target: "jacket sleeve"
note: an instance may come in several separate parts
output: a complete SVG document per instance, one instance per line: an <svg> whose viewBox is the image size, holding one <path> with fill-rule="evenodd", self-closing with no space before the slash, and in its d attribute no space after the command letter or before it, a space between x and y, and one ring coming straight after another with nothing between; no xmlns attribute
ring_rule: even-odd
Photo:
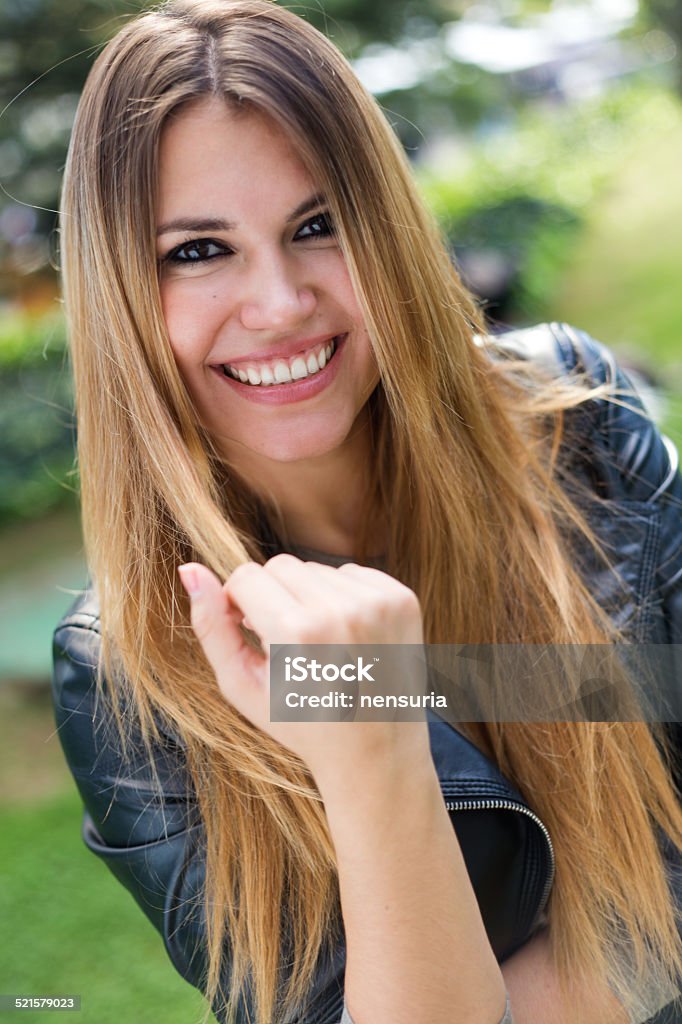
<svg viewBox="0 0 682 1024"><path fill-rule="evenodd" d="M577 480L584 494L602 499L601 523L598 514L595 526L608 547L622 556L619 568L628 579L631 604L637 604L634 641L676 645L678 676L682 679L678 645L682 644L682 481L677 450L671 440L662 436L647 412L633 384L610 350L582 331L560 322L505 333L494 339L495 348L504 356L529 360L557 379L576 373L583 374L591 385L608 385L614 400L596 399L582 404L567 414L564 454L567 487ZM596 591L607 580L596 578ZM593 564L589 576L600 575Z"/></svg>
<svg viewBox="0 0 682 1024"><path fill-rule="evenodd" d="M610 383L618 401L594 401L578 413L584 419L575 434L586 439L582 462L590 477L589 486L607 502L608 529L612 537L618 530L618 547L624 551L628 565L635 566L636 578L632 578L632 592L638 603L636 611L637 625L633 638L640 643L671 645L666 660L674 686L671 695L675 719L680 717L682 678L682 480L677 449L671 440L663 436L648 414L633 384L608 349L584 333L561 323L550 326L564 366L584 372L594 384ZM682 783L682 724L674 719L668 726L679 761L678 781Z"/></svg>
<svg viewBox="0 0 682 1024"><path fill-rule="evenodd" d="M583 332L565 324L553 323L513 335L511 353L535 359L557 376L575 372L585 374L592 385L609 384L615 401L599 399L578 406L567 419L568 445L567 464L591 493L604 500L595 521L590 521L607 549L622 556L618 569L618 599L629 605L626 622L636 643L670 646L667 659L673 691L682 689L682 483L678 453L673 442L661 435L648 413L631 380L617 362L612 352ZM671 888L678 908L682 908L682 867L679 854L665 838L662 849L668 865ZM677 761L676 782L682 791L682 724L675 720L667 722L673 754ZM680 1024L682 1017L678 1005L672 1003L652 1016L646 1024ZM614 584L613 573L593 566L590 580L597 593L607 593ZM681 701L677 693L678 718Z"/></svg>
<svg viewBox="0 0 682 1024"><path fill-rule="evenodd" d="M54 635L53 697L59 738L84 804L83 838L87 847L101 859L131 894L161 935L172 963L187 982L202 990L206 967L203 892L205 878L204 833L181 745L173 736L164 736L163 745L154 751L158 780L157 787L139 735L134 734L127 760L122 757L117 731L105 713L104 698L95 681L100 642L99 619L84 600L61 622ZM342 1015L345 950L339 946L332 955L321 959L305 1013L292 1019L292 1024L337 1024ZM248 991L239 1005L238 1024L255 1019ZM230 949L224 949L224 979L228 977ZM216 1005L214 1011L221 1022L225 1019Z"/></svg>

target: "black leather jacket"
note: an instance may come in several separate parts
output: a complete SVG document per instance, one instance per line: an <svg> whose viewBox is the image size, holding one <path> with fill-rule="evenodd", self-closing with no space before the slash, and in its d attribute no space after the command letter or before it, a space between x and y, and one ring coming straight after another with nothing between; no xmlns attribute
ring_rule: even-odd
<svg viewBox="0 0 682 1024"><path fill-rule="evenodd" d="M160 791L155 786L141 747L129 763L122 760L115 734L105 727L94 684L101 628L95 596L88 590L58 625L54 639L54 700L61 743L84 803L83 840L132 894L162 936L173 965L191 983L201 988L204 965L204 921L199 905L206 868L201 850L202 827L177 736L165 735L157 757ZM594 525L615 563L617 576L596 564L588 568L595 591L606 602L616 599L619 620L636 641L682 645L682 486L673 446L666 443L648 418L636 408L594 400L569 414L565 459L573 477L581 479L608 502L595 516ZM429 723L432 753L445 799L464 854L494 950L501 961L523 943L539 925L552 884L554 864L552 845L547 829L496 767L449 725L433 716ZM608 350L567 326L554 324L506 334L495 341L501 353L541 362L557 375L582 367L595 383L607 381L629 387ZM301 1024L333 1024L340 1019L343 1003L344 948L342 944L328 957L321 958L309 1004L296 1019ZM676 675L682 682L682 661L676 660ZM243 1020L254 1019L244 1006Z"/></svg>

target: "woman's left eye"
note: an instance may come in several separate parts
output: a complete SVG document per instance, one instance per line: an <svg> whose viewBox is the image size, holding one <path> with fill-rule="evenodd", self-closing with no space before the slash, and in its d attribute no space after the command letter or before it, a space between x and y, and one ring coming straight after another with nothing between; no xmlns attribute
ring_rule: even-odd
<svg viewBox="0 0 682 1024"><path fill-rule="evenodd" d="M307 220L296 232L295 239L327 238L333 236L335 232L330 214L327 212L322 212Z"/></svg>
<svg viewBox="0 0 682 1024"><path fill-rule="evenodd" d="M188 266L200 264L225 255L229 255L231 251L228 247L221 243L212 239L196 239L173 248L163 259L163 263Z"/></svg>

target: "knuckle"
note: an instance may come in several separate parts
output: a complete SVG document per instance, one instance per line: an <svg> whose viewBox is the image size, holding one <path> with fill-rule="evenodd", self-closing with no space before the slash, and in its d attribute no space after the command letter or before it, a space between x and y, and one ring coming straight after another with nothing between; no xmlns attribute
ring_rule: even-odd
<svg viewBox="0 0 682 1024"><path fill-rule="evenodd" d="M398 589L376 595L367 607L368 615L377 623L389 623L393 621L410 621L420 616L421 612L420 606L417 596L409 589L402 586Z"/></svg>
<svg viewBox="0 0 682 1024"><path fill-rule="evenodd" d="M397 598L397 606L401 612L412 614L421 612L421 608L419 600L416 594L410 589L406 587L402 587Z"/></svg>
<svg viewBox="0 0 682 1024"><path fill-rule="evenodd" d="M394 612L396 605L395 599L388 595L379 594L372 603L372 610L375 616L382 619L391 616Z"/></svg>
<svg viewBox="0 0 682 1024"><path fill-rule="evenodd" d="M362 601L354 604L347 611L344 617L346 623L354 630L366 627L373 622L380 622L393 613L394 603L388 595L382 593L364 594Z"/></svg>
<svg viewBox="0 0 682 1024"><path fill-rule="evenodd" d="M313 624L307 624L298 629L296 633L296 643L304 645L312 645L323 642L324 637L324 633Z"/></svg>
<svg viewBox="0 0 682 1024"><path fill-rule="evenodd" d="M236 579L245 577L253 573L253 571L260 568L255 562L244 562L235 567L230 574L228 579L228 583Z"/></svg>
<svg viewBox="0 0 682 1024"><path fill-rule="evenodd" d="M270 558L264 565L265 570L289 566L297 564L301 561L293 555L283 552Z"/></svg>
<svg viewBox="0 0 682 1024"><path fill-rule="evenodd" d="M330 629L330 625L326 617L318 613L312 614L308 612L304 620L298 618L292 631L292 635L297 637L295 642L303 644L313 644L325 642L325 640L329 635Z"/></svg>
<svg viewBox="0 0 682 1024"><path fill-rule="evenodd" d="M360 607L356 605L347 611L343 617L344 632L348 633L352 640L359 642L367 628L368 623L373 613L367 606Z"/></svg>
<svg viewBox="0 0 682 1024"><path fill-rule="evenodd" d="M300 622L296 616L289 613L283 613L280 618L278 624L284 638L283 642L290 643L296 642L296 637L299 631Z"/></svg>
<svg viewBox="0 0 682 1024"><path fill-rule="evenodd" d="M401 610L410 610L419 609L420 605L417 595L411 588L398 580L392 578L390 589L387 593L390 597L391 602L394 608Z"/></svg>

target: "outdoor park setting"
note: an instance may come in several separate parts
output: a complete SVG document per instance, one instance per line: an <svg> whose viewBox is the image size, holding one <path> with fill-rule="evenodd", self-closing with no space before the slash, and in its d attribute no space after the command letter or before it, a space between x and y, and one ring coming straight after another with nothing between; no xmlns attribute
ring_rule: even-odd
<svg viewBox="0 0 682 1024"><path fill-rule="evenodd" d="M491 330L555 319L574 324L613 348L632 375L663 432L682 446L682 189L682 0L389 0L319 0L293 7L333 38L386 111L413 164L423 194L444 229L461 274L484 305ZM204 1000L172 969L157 933L105 867L87 852L79 836L81 804L55 734L50 698L51 633L88 577L80 540L74 418L66 331L59 294L59 232L56 212L69 132L80 89L100 45L145 4L137 0L0 0L0 642L0 919L3 924L0 994L80 995L86 1023L198 1021ZM23 1021L43 1020L42 1014L26 1012Z"/></svg>

